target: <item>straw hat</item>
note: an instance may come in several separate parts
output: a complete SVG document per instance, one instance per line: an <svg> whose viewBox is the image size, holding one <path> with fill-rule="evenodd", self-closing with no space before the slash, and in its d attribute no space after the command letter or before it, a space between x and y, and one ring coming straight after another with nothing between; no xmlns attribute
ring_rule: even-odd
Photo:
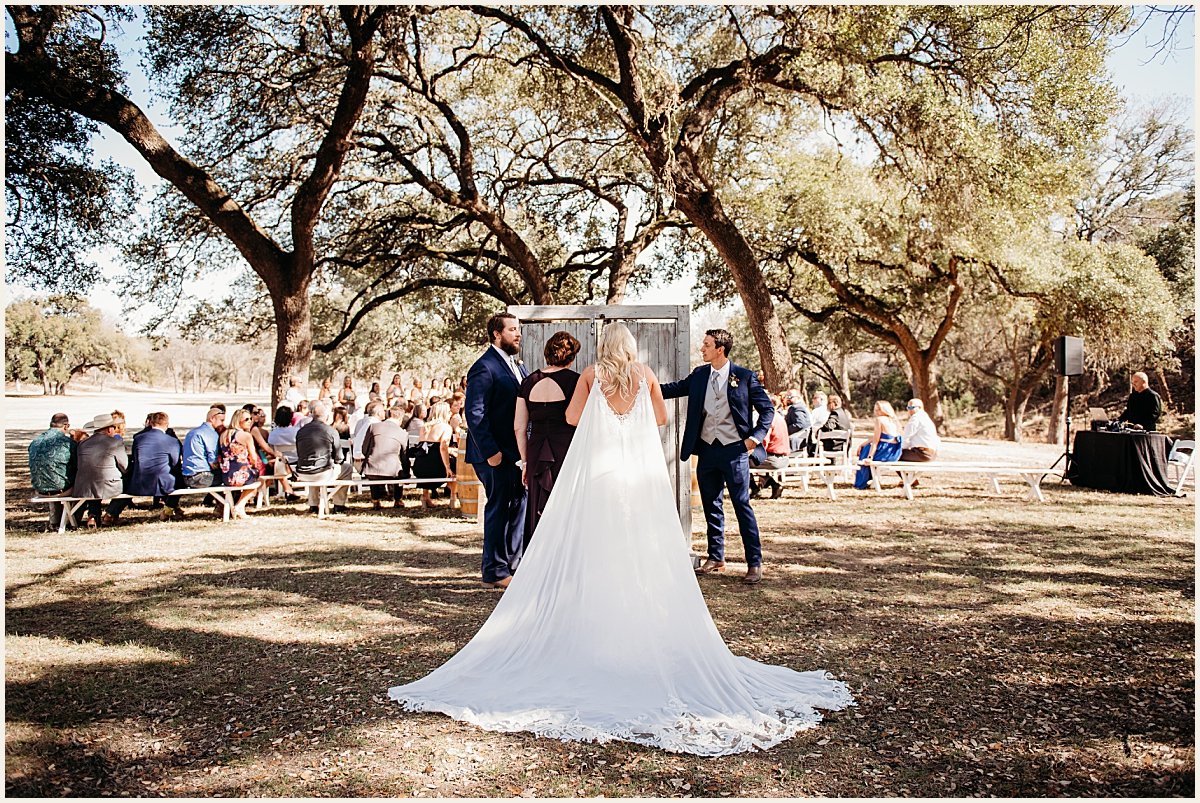
<svg viewBox="0 0 1200 803"><path fill-rule="evenodd" d="M98 414L91 421L84 425L84 429L90 432L112 426L116 423L111 414Z"/></svg>

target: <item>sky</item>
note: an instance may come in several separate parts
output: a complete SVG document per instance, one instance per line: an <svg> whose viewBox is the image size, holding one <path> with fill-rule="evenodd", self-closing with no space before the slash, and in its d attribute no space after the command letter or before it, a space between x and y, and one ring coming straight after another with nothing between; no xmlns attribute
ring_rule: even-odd
<svg viewBox="0 0 1200 803"><path fill-rule="evenodd" d="M1194 15L1187 15L1178 32L1179 46L1169 51L1156 53L1157 42L1162 36L1162 25L1151 25L1125 39L1110 54L1108 64L1113 80L1127 100L1139 105L1175 97L1191 111L1194 131L1195 50ZM97 255L108 281L95 290L90 299L91 303L132 334L149 315L145 313L141 316L124 309L120 277L123 271L111 252ZM101 135L95 143L96 153L103 158L111 158L133 170L138 181L147 188L159 180L137 153L116 135ZM653 304L690 304L694 277L684 276L678 280L661 284L632 295L626 302ZM132 99L145 109L167 139L174 139L161 105L150 96L137 64L137 56L127 58ZM715 325L722 324L737 308L736 304L721 310L703 310L698 313ZM140 30L135 24L124 28L128 38L136 37ZM224 286L225 282L208 277L206 286ZM7 290L14 296L24 296L30 293L11 287Z"/></svg>

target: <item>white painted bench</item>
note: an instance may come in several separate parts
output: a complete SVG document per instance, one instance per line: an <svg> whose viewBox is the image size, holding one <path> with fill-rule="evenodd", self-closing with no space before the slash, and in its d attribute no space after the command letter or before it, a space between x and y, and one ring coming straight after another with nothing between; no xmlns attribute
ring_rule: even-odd
<svg viewBox="0 0 1200 803"><path fill-rule="evenodd" d="M1002 476L1017 476L1024 480L1028 487L1028 497L1031 501L1044 502L1039 485L1045 477L1051 475L1061 476L1061 472L1044 467L963 462L912 462L898 461L878 462L866 460L857 464L871 467L871 483L876 490L880 490L879 473L885 471L895 473L900 477L906 498L913 500L913 484L920 475L979 475L987 477L995 493L1001 493L998 478Z"/></svg>
<svg viewBox="0 0 1200 803"><path fill-rule="evenodd" d="M318 518L323 518L327 515L332 497L339 487L355 488L361 486L389 485L412 486L425 483L447 483L456 481L456 477L441 477L435 478L380 479L361 479L331 480L320 482L302 482L292 481L291 486L294 490L314 488L320 489L318 500Z"/></svg>
<svg viewBox="0 0 1200 803"><path fill-rule="evenodd" d="M107 498L62 496L34 497L29 501L34 504L45 504L58 503L63 504L63 515L60 519L58 532L64 533L68 527L78 527L78 514L87 502L94 501L106 502L118 498L126 499L153 498L147 495L132 495L123 493ZM168 496L179 497L198 494L211 496L223 507L223 520L227 522L231 519L231 512L236 503L234 495L248 489L258 489L261 483L256 482L241 486L212 486L201 488L185 488L177 489Z"/></svg>
<svg viewBox="0 0 1200 803"><path fill-rule="evenodd" d="M825 458L791 457L788 467L780 469L764 467L750 468L751 477L765 477L785 486L789 481L798 479L804 492L809 491L809 476L818 474L824 482L831 500L837 500L834 484L835 476L845 473L842 465L830 465Z"/></svg>

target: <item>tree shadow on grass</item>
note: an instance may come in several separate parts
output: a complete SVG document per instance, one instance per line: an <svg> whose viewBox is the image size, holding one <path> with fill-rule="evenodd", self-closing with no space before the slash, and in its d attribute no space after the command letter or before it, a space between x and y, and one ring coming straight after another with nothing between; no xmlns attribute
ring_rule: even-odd
<svg viewBox="0 0 1200 803"><path fill-rule="evenodd" d="M620 744L567 746L521 734L487 734L434 714L404 714L385 697L388 686L416 679L440 665L474 634L500 598L478 584L479 533L472 527L431 536L414 517L351 517L323 525L380 534L377 545L206 551L156 574L77 581L61 566L9 590L7 634L106 645L141 645L169 655L170 660L80 660L64 668L42 663L29 672L10 654L6 712L9 722L31 727L34 736L9 738L10 756L39 758L8 779L9 794L60 795L66 780L73 794L140 794L186 769L255 761L270 765L272 752L312 748L341 749L402 719L433 740L472 738L506 750L533 747L542 755L584 757L607 794L682 794L672 782L685 777L695 793L766 794L815 788L794 785L812 769L845 774L838 794L877 795L868 778L884 778L893 790L906 783L912 794L1164 794L1180 790L1187 772L1142 770L1104 757L1064 763L1054 753L1135 733L1168 745L1192 745L1194 635L1184 612L1172 617L1145 611L1148 602L1172 596L1190 601L1189 544L1179 543L1141 551L1134 535L1059 528L1053 533L1019 531L1019 523L964 531L940 525L897 539L894 525L871 521L837 544L801 536L774 545L768 583L746 590L731 576L706 577L701 584L720 630L736 653L800 669L827 667L852 685L859 707L829 717L823 726L767 752L737 757L745 776L738 780L725 765ZM99 730L170 742L156 752L83 743L81 734ZM1093 619L1022 609L1028 595L1055 603L1057 594L1093 607ZM651 764L621 786L618 765L641 755ZM486 796L508 768L480 774L472 791ZM36 584L56 596L23 604L19 592ZM275 794L310 789L282 783L251 788ZM247 793L246 785L212 784L206 793ZM911 752L922 736L936 737L943 747ZM971 741L1001 743L995 753L961 747ZM361 795L393 791L366 783L349 788ZM677 761L703 768L682 775ZM78 569L102 562L78 560Z"/></svg>

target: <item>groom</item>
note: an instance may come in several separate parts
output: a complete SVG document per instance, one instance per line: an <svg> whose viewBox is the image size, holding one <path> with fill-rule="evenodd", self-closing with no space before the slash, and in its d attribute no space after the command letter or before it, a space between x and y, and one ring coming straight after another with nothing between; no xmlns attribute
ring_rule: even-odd
<svg viewBox="0 0 1200 803"><path fill-rule="evenodd" d="M513 314L503 312L492 316L486 325L490 344L485 352L471 367L467 376L465 415L468 432L465 458L474 468L486 492L482 570L483 584L495 588L506 588L522 557L526 495L518 465L519 455L514 429L515 409L519 385L527 373L518 358L521 337L519 321Z"/></svg>
<svg viewBox="0 0 1200 803"><path fill-rule="evenodd" d="M725 565L723 491L727 486L739 526L748 570L743 582L752 585L762 581L762 558L758 525L750 504L749 453L753 452L760 461L766 457L762 445L771 424L775 411L769 397L753 372L729 361L733 343L730 333L720 328L706 331L700 354L707 365L698 367L685 379L660 386L664 398L688 397L688 411L680 455L681 461L697 454L697 480L707 523L708 556L696 574L706 574L723 570ZM751 407L759 413L757 425L752 422Z"/></svg>

